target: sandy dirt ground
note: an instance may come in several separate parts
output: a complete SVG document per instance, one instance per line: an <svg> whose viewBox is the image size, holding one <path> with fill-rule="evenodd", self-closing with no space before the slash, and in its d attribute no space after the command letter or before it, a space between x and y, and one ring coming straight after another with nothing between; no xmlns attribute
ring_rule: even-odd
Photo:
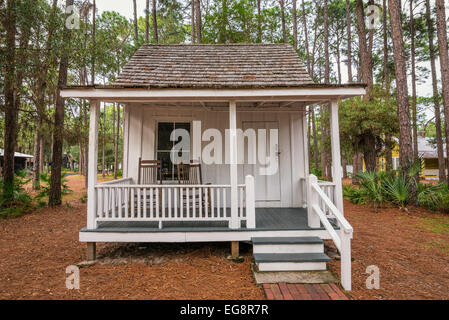
<svg viewBox="0 0 449 320"><path fill-rule="evenodd" d="M20 218L0 220L0 299L264 299L263 289L255 285L250 269L252 254L250 245L241 243L241 253L246 260L242 263L235 263L226 259L230 248L228 243L184 244L101 244L97 245L98 263L80 268L80 290L67 290L65 267L84 261L86 245L78 242L78 231L85 226L86 204L81 201L85 193L83 177L69 176L69 185L74 192L64 198L63 205L57 209L42 208ZM345 201L345 214L355 230L352 243L353 255L353 290L349 295L354 299L449 299L449 215L435 213L411 208L408 213L396 208L385 208L376 213L368 206L357 206ZM366 290L366 268L371 265L379 266L380 273L380 290ZM339 275L339 260L334 260L328 265L332 271Z"/></svg>

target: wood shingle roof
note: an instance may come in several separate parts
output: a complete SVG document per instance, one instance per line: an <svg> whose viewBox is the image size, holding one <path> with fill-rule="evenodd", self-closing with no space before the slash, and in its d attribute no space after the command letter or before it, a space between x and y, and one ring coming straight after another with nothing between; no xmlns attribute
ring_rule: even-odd
<svg viewBox="0 0 449 320"><path fill-rule="evenodd" d="M118 78L113 85L128 87L178 88L264 88L297 87L313 84L312 80L308 74L304 65L298 57L292 46L285 44L232 44L228 45L145 45L139 48L130 60L124 67Z"/></svg>

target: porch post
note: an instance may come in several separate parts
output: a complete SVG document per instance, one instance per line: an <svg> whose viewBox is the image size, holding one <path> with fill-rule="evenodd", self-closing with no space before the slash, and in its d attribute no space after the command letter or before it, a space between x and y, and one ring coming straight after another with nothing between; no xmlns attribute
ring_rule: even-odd
<svg viewBox="0 0 449 320"><path fill-rule="evenodd" d="M95 186L97 183L97 168L98 146L98 122L100 107L100 100L92 100L90 104L90 113L89 136L88 163L88 194L87 217L87 229L96 229L96 207L97 209Z"/></svg>
<svg viewBox="0 0 449 320"><path fill-rule="evenodd" d="M231 217L230 228L235 229L239 228L238 211L238 192L237 183L238 179L237 172L237 147L236 116L236 101L229 101L229 119L230 137L229 141L230 145L229 147L230 153L229 159L230 163L230 175L231 197Z"/></svg>
<svg viewBox="0 0 449 320"><path fill-rule="evenodd" d="M340 143L339 128L338 109L338 100L332 100L329 106L331 136L332 165L332 173L333 181L335 185L335 192L334 197L336 206L341 213L344 214L343 207L342 182L342 171L341 164Z"/></svg>

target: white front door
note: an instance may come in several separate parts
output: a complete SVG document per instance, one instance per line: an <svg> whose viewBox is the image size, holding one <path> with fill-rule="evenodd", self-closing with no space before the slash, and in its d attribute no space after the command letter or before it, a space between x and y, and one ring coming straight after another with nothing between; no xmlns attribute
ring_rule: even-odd
<svg viewBox="0 0 449 320"><path fill-rule="evenodd" d="M279 143L278 138L270 144L270 129L279 129L279 125L277 121L243 121L243 130L254 129L256 133L256 141L259 141L258 133L258 129L266 129L266 156L269 156L270 149L270 145L274 145L276 153L275 159L276 163L275 166L277 169L274 174L268 175L261 175L259 169L265 168L265 166L260 164L261 163L257 160L256 164L244 164L244 175L252 174L255 178L255 194L256 202L268 202L270 201L275 202L281 200L280 195L279 152ZM245 145L245 163L248 158L248 149ZM260 150L256 149L257 153Z"/></svg>

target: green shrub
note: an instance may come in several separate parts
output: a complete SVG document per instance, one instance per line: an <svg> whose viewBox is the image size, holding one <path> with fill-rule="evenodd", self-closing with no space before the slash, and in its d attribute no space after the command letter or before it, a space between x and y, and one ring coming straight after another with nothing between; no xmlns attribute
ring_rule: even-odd
<svg viewBox="0 0 449 320"><path fill-rule="evenodd" d="M45 197L48 197L50 193L50 189L51 177L48 173L44 172L45 173L41 173L40 178L41 182L43 182L43 185L41 185L41 190L37 196L36 195L36 199L40 200ZM67 174L62 172L61 177L61 189L62 195L65 195L70 193L73 191L68 187L67 182Z"/></svg>
<svg viewBox="0 0 449 320"><path fill-rule="evenodd" d="M12 199L5 199L2 193L3 189L3 179L0 179L0 217L12 217L19 216L29 211L32 207L32 199L29 194L25 190L23 186L31 181L31 179L27 178L28 172L27 170L20 170L14 177L14 181Z"/></svg>
<svg viewBox="0 0 449 320"><path fill-rule="evenodd" d="M363 189L358 188L348 185L343 188L343 194L345 198L355 204L366 204L366 198L364 194Z"/></svg>

